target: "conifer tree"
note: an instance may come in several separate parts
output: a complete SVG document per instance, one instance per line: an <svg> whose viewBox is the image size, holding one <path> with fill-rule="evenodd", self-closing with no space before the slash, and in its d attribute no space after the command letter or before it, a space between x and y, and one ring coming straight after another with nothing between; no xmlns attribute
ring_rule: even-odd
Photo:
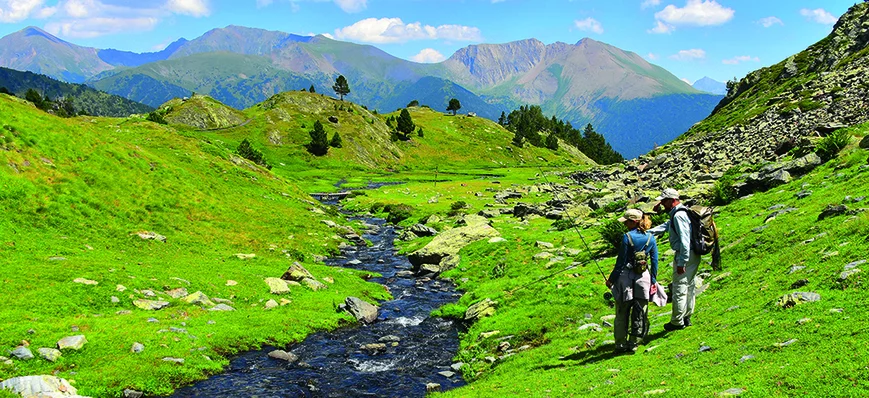
<svg viewBox="0 0 869 398"><path fill-rule="evenodd" d="M402 109L398 118L397 123L397 129L400 133L404 134L404 139L409 139L409 135L415 130L415 125L407 109Z"/></svg>
<svg viewBox="0 0 869 398"><path fill-rule="evenodd" d="M343 75L339 75L334 85L333 84L333 89L339 96L342 102L344 96L349 94L350 90L349 85L346 79Z"/></svg>
<svg viewBox="0 0 869 398"><path fill-rule="evenodd" d="M549 134L545 142L546 147L549 149L554 151L558 149L558 140L555 133L554 132Z"/></svg>
<svg viewBox="0 0 869 398"><path fill-rule="evenodd" d="M308 151L313 154L319 156L325 155L327 153L329 146L327 135L321 122L319 120L314 123L313 129L309 133L312 141L308 146Z"/></svg>
<svg viewBox="0 0 869 398"><path fill-rule="evenodd" d="M316 93L316 91L314 85L312 84L309 89L308 91L311 93Z"/></svg>
<svg viewBox="0 0 869 398"><path fill-rule="evenodd" d="M328 145L334 148L341 148L342 146L342 140L338 132L336 131L333 136Z"/></svg>
<svg viewBox="0 0 869 398"><path fill-rule="evenodd" d="M454 116L455 116L457 111L462 108L459 100L455 98L451 98L449 102L448 106L446 110L448 111L452 111Z"/></svg>

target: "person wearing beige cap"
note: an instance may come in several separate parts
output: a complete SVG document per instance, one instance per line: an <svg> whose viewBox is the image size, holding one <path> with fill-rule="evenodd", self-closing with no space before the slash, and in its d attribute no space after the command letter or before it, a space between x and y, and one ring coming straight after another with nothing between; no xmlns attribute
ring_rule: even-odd
<svg viewBox="0 0 869 398"><path fill-rule="evenodd" d="M628 209L619 220L628 230L623 238L615 265L606 283L611 290L616 303L616 315L614 329L616 344L615 353L635 352L648 332L649 325L646 310L650 297L655 294L658 265L657 245L653 235L645 231L647 226L643 212L637 209Z"/></svg>
<svg viewBox="0 0 869 398"><path fill-rule="evenodd" d="M692 325L691 320L695 306L695 279L699 266L701 257L692 251L690 243L691 232L691 221L686 211L679 211L686 207L681 203L679 191L669 188L664 190L657 199L659 203L655 205L656 212L662 207L670 216L668 221L648 231L658 237L668 232L670 246L675 252L672 267L673 271L671 297L672 295L672 313L670 322L664 325L664 329L668 331L678 330Z"/></svg>

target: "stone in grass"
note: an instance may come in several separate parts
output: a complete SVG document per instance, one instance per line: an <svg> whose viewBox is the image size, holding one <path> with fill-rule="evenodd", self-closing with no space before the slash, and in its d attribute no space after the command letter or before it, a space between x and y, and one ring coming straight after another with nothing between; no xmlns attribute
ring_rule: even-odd
<svg viewBox="0 0 869 398"><path fill-rule="evenodd" d="M644 392L643 396L644 395L659 395L664 394L668 392L668 390L664 389L657 389Z"/></svg>
<svg viewBox="0 0 869 398"><path fill-rule="evenodd" d="M783 342L779 343L775 343L774 346L779 348L786 347L795 343L798 342L798 339L790 339L790 340Z"/></svg>
<svg viewBox="0 0 869 398"><path fill-rule="evenodd" d="M249 254L242 253L238 253L234 256L241 260L248 260L252 259L256 257L256 254L251 253Z"/></svg>
<svg viewBox="0 0 869 398"><path fill-rule="evenodd" d="M22 360L26 360L34 358L34 356L30 350L26 347L22 346L19 346L14 349L10 351L10 355Z"/></svg>
<svg viewBox="0 0 869 398"><path fill-rule="evenodd" d="M191 294L181 299L183 301L187 303L197 305L210 306L214 304L203 292L199 291Z"/></svg>
<svg viewBox="0 0 869 398"><path fill-rule="evenodd" d="M704 345L699 348L699 352L707 352L712 350L713 349L709 346Z"/></svg>
<svg viewBox="0 0 869 398"><path fill-rule="evenodd" d="M315 291L326 289L327 287L326 285L314 279L310 278L306 278L302 280L303 284L312 290Z"/></svg>
<svg viewBox="0 0 869 398"><path fill-rule="evenodd" d="M265 309L268 310L275 308L279 306L278 302L272 299L269 299L265 304Z"/></svg>
<svg viewBox="0 0 869 398"><path fill-rule="evenodd" d="M235 286L239 283L237 281L231 280L227 280L225 285L228 286Z"/></svg>
<svg viewBox="0 0 869 398"><path fill-rule="evenodd" d="M857 268L853 268L842 272L839 277L839 281L842 282L846 281L846 280L852 276L861 272L861 270Z"/></svg>
<svg viewBox="0 0 869 398"><path fill-rule="evenodd" d="M864 260L858 260L845 265L844 268L845 271L849 270L854 269L859 266L866 263L868 261Z"/></svg>
<svg viewBox="0 0 869 398"><path fill-rule="evenodd" d="M743 388L732 388L719 393L719 396L725 397L730 396L736 396L740 395L747 390Z"/></svg>
<svg viewBox="0 0 869 398"><path fill-rule="evenodd" d="M185 360L184 359L184 358L169 357L165 357L161 359L166 362L173 362L177 364L183 364Z"/></svg>
<svg viewBox="0 0 869 398"><path fill-rule="evenodd" d="M818 221L824 220L826 218L841 215L847 212L848 210L847 206L843 205L828 205L817 218Z"/></svg>
<svg viewBox="0 0 869 398"><path fill-rule="evenodd" d="M166 294L173 298L178 299L179 299L188 295L189 294L187 290L183 287L179 287L179 288L172 289L168 291L166 291Z"/></svg>
<svg viewBox="0 0 869 398"><path fill-rule="evenodd" d="M464 317L465 321L475 321L480 319L484 317L490 316L494 314L496 310L497 302L492 300L486 297L485 299L470 306L466 311Z"/></svg>
<svg viewBox="0 0 869 398"><path fill-rule="evenodd" d="M165 301L151 300L142 299L138 299L133 301L134 306L141 309L146 310L159 310L169 306L170 303Z"/></svg>
<svg viewBox="0 0 869 398"><path fill-rule="evenodd" d="M39 348L37 351L42 358L51 362L54 362L62 356L61 351L53 348Z"/></svg>
<svg viewBox="0 0 869 398"><path fill-rule="evenodd" d="M289 363L294 363L299 359L297 355L283 350L274 350L268 353L268 355L271 358L285 361Z"/></svg>
<svg viewBox="0 0 869 398"><path fill-rule="evenodd" d="M57 342L58 348L62 350L67 349L78 350L82 349L87 340L84 335L76 335L74 336L69 336L62 339Z"/></svg>
<svg viewBox="0 0 869 398"><path fill-rule="evenodd" d="M739 359L740 363L742 363L746 362L746 361L754 359L756 357L753 355L746 355L742 357L741 356L740 361Z"/></svg>
<svg viewBox="0 0 869 398"><path fill-rule="evenodd" d="M576 330L581 331L590 330L596 332L601 330L601 326L599 324L593 323L589 323L581 326Z"/></svg>
<svg viewBox="0 0 869 398"><path fill-rule="evenodd" d="M145 347L144 345L138 342L134 342L130 350L133 353L141 353L143 350L144 352Z"/></svg>
<svg viewBox="0 0 869 398"><path fill-rule="evenodd" d="M802 303L813 302L819 301L821 298L819 294L812 292L795 292L783 296L777 301L777 305L783 308L790 308Z"/></svg>
<svg viewBox="0 0 869 398"><path fill-rule="evenodd" d="M451 369L456 372L459 372L464 364L463 362L458 362L451 365L450 366Z"/></svg>
<svg viewBox="0 0 869 398"><path fill-rule="evenodd" d="M218 304L213 307L208 310L210 311L233 311L236 309L226 304L221 304L223 303L219 304Z"/></svg>
<svg viewBox="0 0 869 398"><path fill-rule="evenodd" d="M268 277L270 278L265 278L265 282L269 287L271 294L286 294L291 292L288 286L286 281L282 279L273 277Z"/></svg>
<svg viewBox="0 0 869 398"><path fill-rule="evenodd" d="M99 283L96 281L83 278L77 278L72 282L87 285L92 285L90 286L96 285Z"/></svg>

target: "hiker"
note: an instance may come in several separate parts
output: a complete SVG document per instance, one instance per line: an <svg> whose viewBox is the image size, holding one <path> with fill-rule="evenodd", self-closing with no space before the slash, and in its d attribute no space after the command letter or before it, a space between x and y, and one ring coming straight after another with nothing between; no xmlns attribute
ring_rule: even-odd
<svg viewBox="0 0 869 398"><path fill-rule="evenodd" d="M637 347L648 332L647 306L650 298L656 293L656 281L658 265L658 255L655 237L645 231L651 223L646 215L638 209L628 209L619 220L628 230L623 238L615 265L606 283L607 287L611 288L616 305L616 315L614 329L616 344L615 353L635 352Z"/></svg>
<svg viewBox="0 0 869 398"><path fill-rule="evenodd" d="M662 209L668 212L670 219L666 222L650 230L652 234L659 236L665 233L669 233L669 243L675 254L672 266L673 271L671 295L672 299L672 313L670 322L664 325L664 329L668 331L678 330L692 325L691 320L695 305L695 277L698 270L701 257L691 249L690 241L691 237L691 222L686 211L680 211L680 209L687 209L680 201L680 194L676 189L668 188L663 191L654 209L658 213Z"/></svg>

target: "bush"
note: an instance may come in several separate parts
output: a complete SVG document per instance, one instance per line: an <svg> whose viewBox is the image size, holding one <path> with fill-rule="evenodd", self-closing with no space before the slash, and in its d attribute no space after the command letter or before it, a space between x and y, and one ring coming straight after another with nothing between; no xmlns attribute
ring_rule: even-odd
<svg viewBox="0 0 869 398"><path fill-rule="evenodd" d="M845 129L840 129L830 134L819 141L816 147L816 152L821 159L826 162L832 159L851 142L851 136Z"/></svg>
<svg viewBox="0 0 869 398"><path fill-rule="evenodd" d="M450 207L450 211L448 212L448 216L455 216L461 213L461 211L467 207L467 203L463 201L457 201L452 203Z"/></svg>
<svg viewBox="0 0 869 398"><path fill-rule="evenodd" d="M608 245L604 252L607 253L614 253L618 251L623 238L623 236L626 231L624 225L616 219L611 219L606 221L601 228L601 234L602 238Z"/></svg>
<svg viewBox="0 0 869 398"><path fill-rule="evenodd" d="M389 213L387 217L387 222L391 223L396 224L408 218L412 215L413 208L411 206L403 204L399 204L395 205L387 205L383 210Z"/></svg>
<svg viewBox="0 0 869 398"><path fill-rule="evenodd" d="M733 167L726 171L716 182L712 189L712 205L725 205L730 203L737 198L737 192L734 186L736 179L741 172L741 169L737 167Z"/></svg>
<svg viewBox="0 0 869 398"><path fill-rule="evenodd" d="M271 167L266 161L262 153L258 150L252 147L249 141L245 138L239 145L237 149L238 155L255 163L262 166L266 167L267 169L271 169Z"/></svg>
<svg viewBox="0 0 869 398"><path fill-rule="evenodd" d="M165 119L163 115L155 111L148 114L146 120L160 124L166 125L168 123Z"/></svg>
<svg viewBox="0 0 869 398"><path fill-rule="evenodd" d="M805 112L821 108L825 105L822 103L811 100L803 100L798 103L798 105L799 109L804 112Z"/></svg>
<svg viewBox="0 0 869 398"><path fill-rule="evenodd" d="M562 218L562 219L556 220L552 225L556 230L560 231L564 231L573 228L574 225L569 218Z"/></svg>

